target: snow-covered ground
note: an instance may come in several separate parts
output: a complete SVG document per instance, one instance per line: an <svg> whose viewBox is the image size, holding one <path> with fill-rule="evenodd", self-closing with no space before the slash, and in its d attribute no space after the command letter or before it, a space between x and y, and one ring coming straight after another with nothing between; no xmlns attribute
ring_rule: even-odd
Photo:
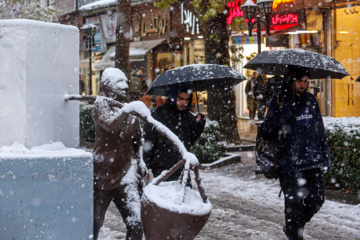
<svg viewBox="0 0 360 240"><path fill-rule="evenodd" d="M283 196L278 197L280 188L278 181L267 180L263 176L252 174L253 163L246 162L242 161L242 163L236 164L218 169L201 171L200 175L203 181L213 207L212 213L208 222L196 238L198 240L208 240L212 239L225 240L245 239L262 240L285 240L286 238L282 230L284 222L283 205ZM338 239L349 240L360 240L360 205L351 205L327 200L322 208L306 226L305 235L305 240L323 240L327 239L332 240ZM101 230L99 239L106 240L125 239L125 228L121 218L115 207L112 204L107 213L104 227ZM245 152L241 154L244 160L250 154Z"/></svg>

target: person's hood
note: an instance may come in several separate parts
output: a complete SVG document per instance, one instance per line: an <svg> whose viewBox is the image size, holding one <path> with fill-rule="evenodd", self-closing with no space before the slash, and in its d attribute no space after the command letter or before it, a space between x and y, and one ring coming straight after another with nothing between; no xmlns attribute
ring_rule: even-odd
<svg viewBox="0 0 360 240"><path fill-rule="evenodd" d="M137 76L137 74L136 70L134 70L131 72L131 76Z"/></svg>
<svg viewBox="0 0 360 240"><path fill-rule="evenodd" d="M284 76L284 80L281 86L281 93L284 97L285 102L289 101L293 99L295 95L295 92L294 83L296 80L306 76L310 78L310 72L308 68L301 67L297 66L289 66ZM307 92L307 88L304 92L304 93Z"/></svg>
<svg viewBox="0 0 360 240"><path fill-rule="evenodd" d="M177 109L176 104L176 98L179 93L185 90L187 90L191 91L189 102L186 107L183 111L190 110L192 102L192 100L193 96L191 88L181 87L182 88L176 87L174 87L171 89L166 102L165 104L167 104L171 106L176 109Z"/></svg>

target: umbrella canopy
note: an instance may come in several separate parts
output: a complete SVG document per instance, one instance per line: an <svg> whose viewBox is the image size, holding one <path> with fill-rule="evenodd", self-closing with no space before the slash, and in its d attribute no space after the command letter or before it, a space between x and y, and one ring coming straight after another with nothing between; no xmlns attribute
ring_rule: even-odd
<svg viewBox="0 0 360 240"><path fill-rule="evenodd" d="M308 68L310 71L310 78L314 79L331 77L332 78L340 79L350 74L346 70L338 61L331 57L317 53L300 49L285 49L281 50L264 51L259 54L247 63L244 67L245 68L259 71L263 73L274 75L283 75L286 73L289 66L294 66Z"/></svg>
<svg viewBox="0 0 360 240"><path fill-rule="evenodd" d="M213 64L193 64L185 66L176 68L171 70L167 70L157 77L151 85L146 93L148 95L154 95L167 96L171 88L175 86L182 87L190 88L194 91L203 91L227 87L237 84L246 79L244 76L233 68L228 66Z"/></svg>

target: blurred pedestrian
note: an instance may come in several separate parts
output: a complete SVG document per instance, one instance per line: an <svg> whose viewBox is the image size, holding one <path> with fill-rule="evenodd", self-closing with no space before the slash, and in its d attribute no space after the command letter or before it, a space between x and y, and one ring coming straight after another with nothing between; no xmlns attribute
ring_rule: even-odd
<svg viewBox="0 0 360 240"><path fill-rule="evenodd" d="M140 97L144 96L143 95L143 90L148 88L146 81L144 77L143 71L141 69L137 71L137 77L140 79L141 85Z"/></svg>
<svg viewBox="0 0 360 240"><path fill-rule="evenodd" d="M163 96L159 96L153 95L151 96L151 100L152 102L154 107L157 107L162 105L166 103L167 97ZM161 73L161 72L159 68L156 68L155 71L155 77L154 81Z"/></svg>
<svg viewBox="0 0 360 240"><path fill-rule="evenodd" d="M134 70L131 72L130 87L129 91L130 93L130 99L131 101L135 101L139 100L142 91L142 87L141 80L138 76L138 74L136 70Z"/></svg>
<svg viewBox="0 0 360 240"><path fill-rule="evenodd" d="M258 76L259 77L255 80L254 89L254 93L257 100L258 106L258 119L259 121L263 121L265 119L266 105L267 99L268 97L266 89L267 79L267 74L263 73Z"/></svg>
<svg viewBox="0 0 360 240"><path fill-rule="evenodd" d="M143 88L143 93L141 98L140 96L140 101L142 101L147 107L152 109L153 107L153 102L151 100L151 96L149 95L145 95L145 93L146 93L148 89L146 87L144 90Z"/></svg>
<svg viewBox="0 0 360 240"><path fill-rule="evenodd" d="M268 108L269 103L273 96L274 96L281 93L281 85L283 81L283 77L279 76L280 75L275 75L275 76L268 79L266 86L267 97L267 101L266 105Z"/></svg>
<svg viewBox="0 0 360 240"><path fill-rule="evenodd" d="M258 75L259 74L255 71L250 79L251 80L248 80L246 84L245 91L247 99L247 107L249 111L250 125L254 125L254 120L257 109L257 102L255 96L254 90L255 80L257 79Z"/></svg>
<svg viewBox="0 0 360 240"><path fill-rule="evenodd" d="M303 240L303 234L305 226L319 210L325 201L324 194L324 189L323 170L330 170L331 164L329 149L322 117L319 106L314 95L307 92L310 76L309 70L300 67L296 68L294 67L285 76L281 91L281 95L283 98L284 106L280 109L278 104L277 97L273 97L269 105L269 110L261 129L263 137L271 139L281 137L281 148L280 171L279 177L281 189L285 197L285 222L284 231L289 240Z"/></svg>

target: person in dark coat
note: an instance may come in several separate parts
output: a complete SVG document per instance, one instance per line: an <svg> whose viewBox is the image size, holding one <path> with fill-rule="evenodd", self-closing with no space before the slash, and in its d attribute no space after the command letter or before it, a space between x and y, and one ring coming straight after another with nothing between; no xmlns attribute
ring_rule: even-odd
<svg viewBox="0 0 360 240"><path fill-rule="evenodd" d="M282 155L280 161L280 176L279 174L280 185L285 197L285 222L284 231L289 240L302 240L305 225L319 210L325 201L324 196L323 170L330 170L331 164L328 143L322 118L319 106L313 94L307 92L308 84L310 77L309 70L301 68L293 68L285 77L281 92L284 99L284 106L280 111L275 97L271 100L266 118L262 126L262 133L265 138L272 138L277 137L281 132L282 140Z"/></svg>
<svg viewBox="0 0 360 240"><path fill-rule="evenodd" d="M280 75L276 75L273 77L269 78L266 84L267 101L266 106L269 106L270 101L274 95L280 94L281 92L281 86L283 81L283 77L279 76Z"/></svg>
<svg viewBox="0 0 360 240"><path fill-rule="evenodd" d="M188 151L200 136L205 126L205 116L199 113L195 116L189 111L192 103L192 94L191 90L174 88L171 91L165 104L153 109L151 114L153 118L159 121L171 130L181 140ZM161 135L155 130L153 126L149 124L145 124L144 129L144 160L148 168L152 170L154 177L157 177L163 171L169 169L182 159L181 155L176 146L169 142L167 138ZM180 169L166 180L169 181L178 180L181 174L182 169Z"/></svg>
<svg viewBox="0 0 360 240"><path fill-rule="evenodd" d="M265 117L266 108L267 106L266 104L268 100L268 94L266 90L267 80L267 74L261 73L255 81L254 90L255 96L257 100L258 106L258 119L259 121L263 121Z"/></svg>
<svg viewBox="0 0 360 240"><path fill-rule="evenodd" d="M255 113L256 115L257 107L257 103L254 90L255 82L258 76L258 73L255 71L250 79L251 80L248 80L245 87L245 91L247 99L247 107L249 111L250 125L254 125Z"/></svg>

